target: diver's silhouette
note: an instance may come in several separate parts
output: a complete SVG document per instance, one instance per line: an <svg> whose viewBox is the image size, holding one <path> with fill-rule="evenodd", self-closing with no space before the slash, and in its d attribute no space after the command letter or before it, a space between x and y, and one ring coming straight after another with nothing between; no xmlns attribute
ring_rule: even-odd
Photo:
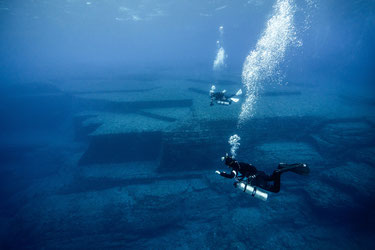
<svg viewBox="0 0 375 250"><path fill-rule="evenodd" d="M273 171L272 175L267 175L265 172L256 170L256 167L248 163L240 162L236 161L233 157L228 156L228 154L224 157L222 159L228 167L232 169L231 173L229 174L225 172L216 171L216 173L224 177L229 178L236 178L234 185L236 187L238 183L245 180L247 184L252 186L256 186L268 191L276 193L280 191L280 177L282 173L289 172L293 172L302 175L308 175L310 171L308 166L306 164L298 163L292 164L280 163L277 169ZM241 174L241 176L238 175Z"/></svg>
<svg viewBox="0 0 375 250"><path fill-rule="evenodd" d="M228 95L226 95L226 90L220 91L222 92L215 92L216 88L213 84L212 86L209 93L210 93L211 103L210 101L210 106L213 106L215 101L217 104L224 105L229 105L233 102L238 102L239 100L239 98L234 97L242 94L242 89L238 90L236 94Z"/></svg>

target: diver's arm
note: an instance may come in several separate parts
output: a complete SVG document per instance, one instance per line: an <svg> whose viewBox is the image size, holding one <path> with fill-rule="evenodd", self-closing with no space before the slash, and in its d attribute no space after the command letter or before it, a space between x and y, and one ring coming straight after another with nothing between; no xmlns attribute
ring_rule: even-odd
<svg viewBox="0 0 375 250"><path fill-rule="evenodd" d="M232 179L233 178L237 175L237 173L234 169L230 174L227 173L223 171L224 172L217 171L215 172L221 176L223 176L223 177Z"/></svg>

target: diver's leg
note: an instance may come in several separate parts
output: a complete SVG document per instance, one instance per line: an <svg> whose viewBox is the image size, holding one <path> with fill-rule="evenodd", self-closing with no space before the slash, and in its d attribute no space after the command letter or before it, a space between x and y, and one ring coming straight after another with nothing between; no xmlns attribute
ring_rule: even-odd
<svg viewBox="0 0 375 250"><path fill-rule="evenodd" d="M270 176L269 181L273 181L273 184L270 184L268 181L269 191L274 192L276 193L280 191L280 187L281 183L280 179L281 173L277 171L274 171L272 175Z"/></svg>
<svg viewBox="0 0 375 250"><path fill-rule="evenodd" d="M300 163L288 164L284 163L280 163L278 166L278 169L275 171L278 171L282 173L290 171L296 173L300 175L308 175L310 171L309 166L308 168L307 164Z"/></svg>
<svg viewBox="0 0 375 250"><path fill-rule="evenodd" d="M283 163L279 163L278 168L279 169L281 169L289 167L296 167L301 165L301 163L295 163L291 164Z"/></svg>
<svg viewBox="0 0 375 250"><path fill-rule="evenodd" d="M257 173L257 175L256 180L257 178L256 185L259 187L268 191L276 193L280 191L280 177L281 173L278 171L274 171L272 175L270 176L261 171L262 172Z"/></svg>

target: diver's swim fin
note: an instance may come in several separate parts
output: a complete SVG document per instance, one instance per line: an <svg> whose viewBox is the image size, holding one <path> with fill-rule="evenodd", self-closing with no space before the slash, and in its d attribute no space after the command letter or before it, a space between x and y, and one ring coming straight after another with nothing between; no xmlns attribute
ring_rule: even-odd
<svg viewBox="0 0 375 250"><path fill-rule="evenodd" d="M230 98L233 102L237 103L239 100L239 98L232 98L234 97Z"/></svg>
<svg viewBox="0 0 375 250"><path fill-rule="evenodd" d="M236 96L238 96L242 94L242 89L240 89L240 91L239 89L235 95Z"/></svg>
<svg viewBox="0 0 375 250"><path fill-rule="evenodd" d="M294 164L290 164L280 163L278 167L279 171L282 173L290 171L301 175L308 175L310 172L310 170L307 164L298 163Z"/></svg>

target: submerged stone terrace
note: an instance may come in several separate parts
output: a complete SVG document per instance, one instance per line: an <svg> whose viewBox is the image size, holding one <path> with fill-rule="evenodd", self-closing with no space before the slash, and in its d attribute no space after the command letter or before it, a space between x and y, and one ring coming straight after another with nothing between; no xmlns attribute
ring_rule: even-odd
<svg viewBox="0 0 375 250"><path fill-rule="evenodd" d="M334 90L313 90L296 85L264 89L259 97L254 117L237 130L236 125L240 105L210 107L207 94L210 84L194 79L160 82L153 79L151 84L138 88L104 91L98 89L94 91L64 89L64 93L71 97L72 115L77 146L50 145L34 156L40 161L40 154L59 155L63 162L57 173L39 179L14 196L7 204L25 201L20 210L11 213L10 219L2 219L5 228L3 246L17 246L16 235L23 235L22 241L35 248L153 248L234 248L238 249L259 248L329 248L333 245L338 248L366 248L372 236L357 234L355 228L375 221L373 211L374 183L374 114L368 102L349 102L336 94ZM231 182L215 175L214 169L226 170L219 158L230 149L226 141L234 132L243 137L237 158L242 161L248 161L269 173L281 162L308 162L313 173L307 178L288 174L283 176L281 193L272 194L265 204L233 189ZM45 166L55 164L55 159L43 158ZM225 87L231 86L233 92L237 90L231 79ZM352 214L367 214L365 219Z"/></svg>

